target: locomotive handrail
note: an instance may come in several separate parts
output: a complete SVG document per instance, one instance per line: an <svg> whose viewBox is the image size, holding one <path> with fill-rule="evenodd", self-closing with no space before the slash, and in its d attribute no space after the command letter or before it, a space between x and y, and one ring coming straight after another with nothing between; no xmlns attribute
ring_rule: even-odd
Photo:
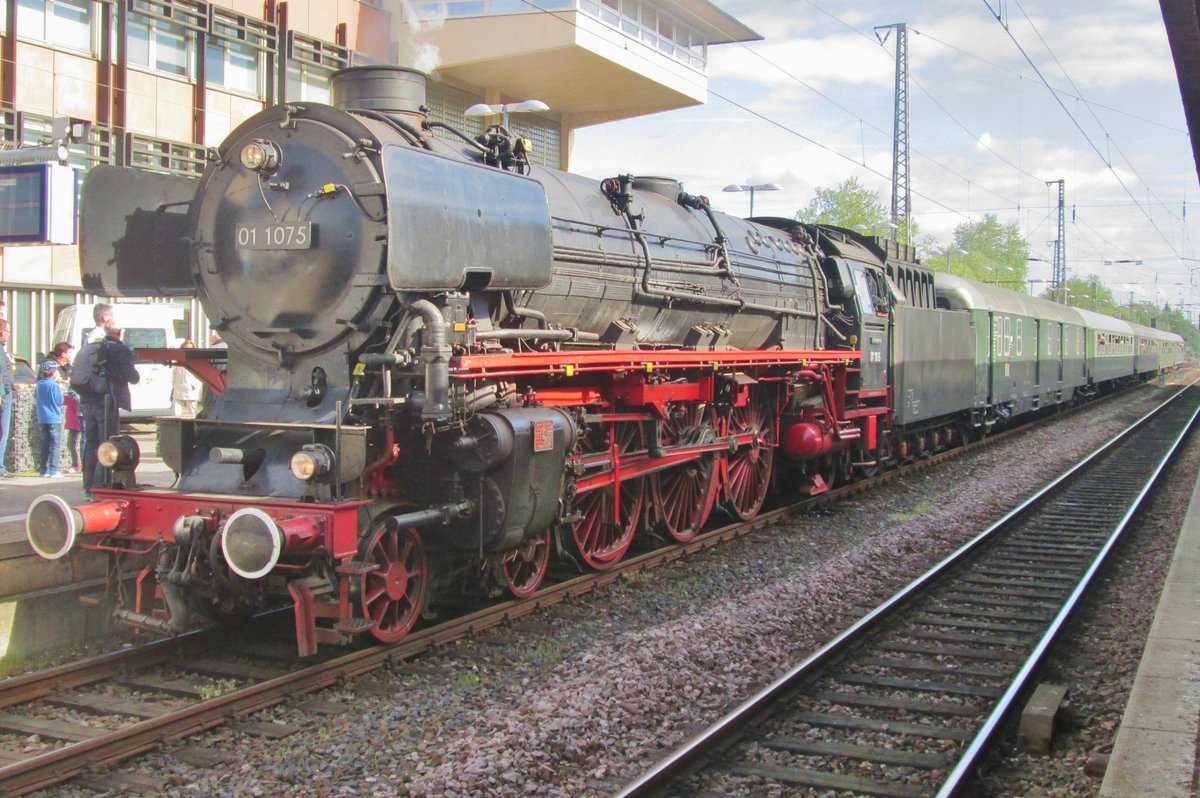
<svg viewBox="0 0 1200 798"><path fill-rule="evenodd" d="M555 244L554 254L555 260L595 264L640 266L642 259L634 255L606 251L602 253L590 250ZM778 269L767 268L766 264L779 264L783 262L777 257L770 258L754 253L739 252L739 263L755 272L773 276L782 284L793 275ZM713 251L713 244L668 236L661 236L649 231L641 231L583 222L571 222L577 224L595 228L598 232L609 231L627 234L632 239L640 232L648 238L657 238L662 245L667 241L677 241L698 246L709 252ZM706 261L680 259L678 263L698 265L702 269L706 263L716 273L727 273L719 264L719 258L714 257ZM655 260L656 268L663 268L661 260ZM554 217L562 221L572 221Z"/></svg>

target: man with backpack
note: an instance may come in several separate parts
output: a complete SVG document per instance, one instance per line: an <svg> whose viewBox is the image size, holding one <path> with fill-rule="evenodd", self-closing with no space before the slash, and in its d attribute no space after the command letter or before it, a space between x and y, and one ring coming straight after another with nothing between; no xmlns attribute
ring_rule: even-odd
<svg viewBox="0 0 1200 798"><path fill-rule="evenodd" d="M71 385L80 397L79 413L84 427L83 482L86 495L91 500L93 487L105 485L106 477L104 468L97 461L97 451L101 443L119 432L119 409L131 410L129 384L140 382L140 375L136 370L132 351L120 340L122 331L115 317L112 305L100 303L94 306L93 317L96 323L104 332L104 339L84 345L77 355L71 377Z"/></svg>

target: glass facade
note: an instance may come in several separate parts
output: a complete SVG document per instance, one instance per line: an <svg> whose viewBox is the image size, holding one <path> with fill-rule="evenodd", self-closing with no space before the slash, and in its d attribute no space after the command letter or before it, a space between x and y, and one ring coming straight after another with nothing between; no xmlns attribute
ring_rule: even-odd
<svg viewBox="0 0 1200 798"><path fill-rule="evenodd" d="M93 12L91 0L18 0L16 12L17 27L21 36L63 48L92 53L94 49L92 20Z"/></svg>
<svg viewBox="0 0 1200 798"><path fill-rule="evenodd" d="M223 39L212 39L206 44L205 76L208 84L259 97L263 97L263 82L261 78L261 66L262 58L259 52L249 45L240 42Z"/></svg>
<svg viewBox="0 0 1200 798"><path fill-rule="evenodd" d="M703 70L706 65L706 40L698 30L663 10L654 3L647 0L579 0L579 9L592 16L655 49L695 68Z"/></svg>
<svg viewBox="0 0 1200 798"><path fill-rule="evenodd" d="M145 18L135 14L130 15L127 38L127 57L129 65L142 67L177 77L191 77L193 73L191 67L192 35L178 23Z"/></svg>
<svg viewBox="0 0 1200 798"><path fill-rule="evenodd" d="M518 13L539 13L557 10L577 10L592 16L626 36L701 71L706 67L707 41L700 31L649 0L523 0L412 0L403 5L403 20L414 22L430 22L459 17L504 15Z"/></svg>
<svg viewBox="0 0 1200 798"><path fill-rule="evenodd" d="M429 120L451 125L466 134L473 137L483 132L486 118L477 116L467 117L463 113L472 105L483 102L482 97L439 83L430 81L427 87L426 105L429 109ZM513 133L530 139L534 146L530 158L530 163L557 169L561 164L561 127L556 121L529 113L521 113L510 116L509 127ZM436 136L450 140L458 139L449 131L435 129Z"/></svg>

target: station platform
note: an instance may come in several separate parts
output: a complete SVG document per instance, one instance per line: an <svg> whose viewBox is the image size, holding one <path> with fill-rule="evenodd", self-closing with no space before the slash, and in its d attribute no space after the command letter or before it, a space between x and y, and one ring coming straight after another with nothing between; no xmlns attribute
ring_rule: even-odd
<svg viewBox="0 0 1200 798"><path fill-rule="evenodd" d="M1197 795L1197 748L1200 730L1200 480L1193 492L1137 673L1099 793L1101 798L1190 798Z"/></svg>
<svg viewBox="0 0 1200 798"><path fill-rule="evenodd" d="M81 474L67 474L54 480L31 473L18 473L11 478L0 479L0 561L32 554L25 537L24 525L25 513L31 502L40 495L51 493L59 496L71 504L84 503L84 496ZM147 431L144 427L132 433L141 450L141 461L136 473L139 483L159 487L168 487L174 482L175 476L156 454L156 443L153 428ZM0 579L0 596L14 591L4 589L5 583Z"/></svg>
<svg viewBox="0 0 1200 798"><path fill-rule="evenodd" d="M85 500L81 475L73 474L54 479L19 472L15 477L0 480L0 667L10 660L27 659L45 651L90 641L104 633L106 625L96 610L80 607L79 596L105 590L107 561L103 558L83 557L76 553L51 562L37 556L28 543L25 531L26 509L37 497L49 493L60 497L70 504L82 504ZM139 483L167 488L175 482L175 474L157 457L154 430L136 429L132 432L143 454L137 473Z"/></svg>

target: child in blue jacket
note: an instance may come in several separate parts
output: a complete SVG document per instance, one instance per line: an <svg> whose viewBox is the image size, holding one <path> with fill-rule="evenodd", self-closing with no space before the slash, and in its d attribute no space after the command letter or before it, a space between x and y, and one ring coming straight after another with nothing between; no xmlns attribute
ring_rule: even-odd
<svg viewBox="0 0 1200 798"><path fill-rule="evenodd" d="M41 432L41 458L39 464L39 471L42 476L57 478L62 476L59 467L64 417L64 397L62 389L56 378L58 373L59 364L53 360L47 360L42 363L35 393L37 414Z"/></svg>

